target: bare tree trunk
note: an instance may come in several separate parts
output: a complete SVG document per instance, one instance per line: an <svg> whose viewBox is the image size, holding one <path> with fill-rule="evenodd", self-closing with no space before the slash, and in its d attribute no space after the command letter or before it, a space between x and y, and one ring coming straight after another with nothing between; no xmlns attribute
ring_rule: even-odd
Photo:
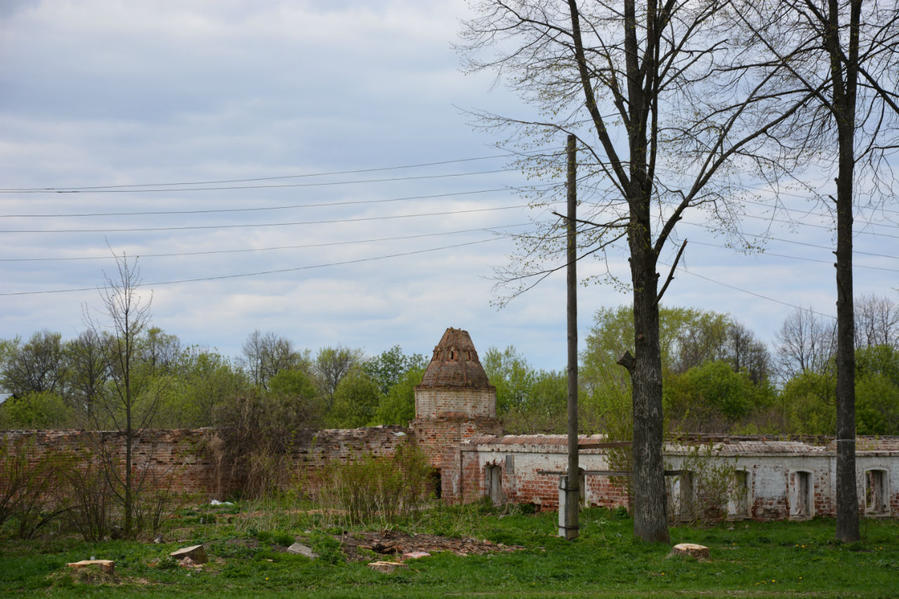
<svg viewBox="0 0 899 599"><path fill-rule="evenodd" d="M860 539L855 455L856 451L855 397L855 352L852 257L852 227L853 221L851 192L853 160L844 160L841 155L837 207L837 255L836 270L837 294L837 335L836 434L837 438L836 481L836 496L837 510L836 539L845 542L854 542ZM851 171L847 179L843 175L844 167ZM843 196L848 190L848 197Z"/></svg>
<svg viewBox="0 0 899 599"><path fill-rule="evenodd" d="M633 361L623 360L624 366L631 365L633 408L633 511L635 536L645 541L669 542L666 512L666 495L662 457L663 429L662 398L662 374L659 329L659 312L657 290L656 258L650 242L648 226L635 225L630 233L634 312L635 354ZM644 218L638 218L635 222L648 224L649 204L647 199Z"/></svg>
<svg viewBox="0 0 899 599"><path fill-rule="evenodd" d="M824 35L825 46L830 56L834 114L838 132L839 146L839 158L837 184L837 247L836 256L837 310L837 376L836 397L837 411L836 510L837 514L836 539L852 543L860 538L856 481L855 450L855 348L852 255L853 196L855 150L856 108L861 0L852 0L850 12L848 57L845 63L839 37L839 20L840 8L838 0L828 0L828 20Z"/></svg>
<svg viewBox="0 0 899 599"><path fill-rule="evenodd" d="M837 304L837 333L836 434L837 438L836 483L836 538L841 541L854 542L860 539L855 456L856 449L855 398L855 346L852 253L853 206L852 189L854 162L852 129L840 134L840 158L837 195L837 241L836 264Z"/></svg>

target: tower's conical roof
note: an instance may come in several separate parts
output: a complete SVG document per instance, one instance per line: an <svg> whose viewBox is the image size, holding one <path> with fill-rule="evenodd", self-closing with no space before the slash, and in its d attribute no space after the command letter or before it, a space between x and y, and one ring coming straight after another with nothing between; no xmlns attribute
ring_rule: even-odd
<svg viewBox="0 0 899 599"><path fill-rule="evenodd" d="M491 388L486 374L478 358L476 350L468 332L462 329L448 328L435 348L432 359L424 374L420 387L452 387L475 388Z"/></svg>

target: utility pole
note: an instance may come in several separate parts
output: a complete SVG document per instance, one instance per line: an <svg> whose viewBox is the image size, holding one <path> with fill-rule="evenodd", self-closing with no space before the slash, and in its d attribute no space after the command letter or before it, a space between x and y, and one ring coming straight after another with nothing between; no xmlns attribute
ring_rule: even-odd
<svg viewBox="0 0 899 599"><path fill-rule="evenodd" d="M576 137L570 134L567 140L567 279L567 336L568 362L567 373L568 393L567 402L568 424L568 462L567 475L560 480L559 536L569 539L577 538L579 533L579 502L580 498L579 479L578 431L578 390L577 315L577 276L576 271L577 253L576 184Z"/></svg>

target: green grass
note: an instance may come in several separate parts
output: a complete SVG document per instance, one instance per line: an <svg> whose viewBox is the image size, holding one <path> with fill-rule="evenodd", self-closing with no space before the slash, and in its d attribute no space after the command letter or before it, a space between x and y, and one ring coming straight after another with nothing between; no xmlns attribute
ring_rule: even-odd
<svg viewBox="0 0 899 599"><path fill-rule="evenodd" d="M466 536L525 547L517 552L464 556L442 553L411 562L389 575L370 570L364 561L348 563L332 533L339 532L326 517L285 509L283 505L240 504L221 508L200 507L184 510L167 523L163 544L132 541L83 542L73 536L56 535L27 542L0 537L0 597L106 597L388 597L482 596L487 597L766 597L899 597L899 521L862 521L863 541L852 545L833 542L834 521L754 523L727 523L711 528L672 527L672 542L695 542L711 547L711 560L701 562L668 556L670 546L639 543L632 538L632 520L607 510L591 509L582 513L581 537L570 543L555 537L556 514L505 513L482 506L437 507L395 527L406 532ZM115 580L81 582L68 573L64 563L93 557L116 560ZM187 570L164 558L174 549L198 542L204 542L211 561L203 570ZM283 552L283 545L295 539L307 542L322 556L316 561Z"/></svg>

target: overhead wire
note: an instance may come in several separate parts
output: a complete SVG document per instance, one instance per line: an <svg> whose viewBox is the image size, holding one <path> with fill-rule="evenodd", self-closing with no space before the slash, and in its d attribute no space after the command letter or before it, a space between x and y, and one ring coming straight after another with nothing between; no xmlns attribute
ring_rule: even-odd
<svg viewBox="0 0 899 599"><path fill-rule="evenodd" d="M478 190L421 195L405 196L393 198L361 200L350 200L255 207L172 210L113 212L52 213L32 214L0 214L0 218L71 218L117 216L148 216L171 215L204 214L232 213L276 211L294 209L377 204L426 199L432 199L484 194L505 191L510 191L510 187L498 187Z"/></svg>
<svg viewBox="0 0 899 599"><path fill-rule="evenodd" d="M240 273L232 273L221 275L189 278L141 283L135 287L150 287L243 278L303 271L329 267L363 263L422 254L481 244L502 239L499 235L486 239L437 247L354 259L284 268ZM99 287L82 287L80 288L73 288L27 291L5 292L0 292L2 297L68 293L94 291Z"/></svg>
<svg viewBox="0 0 899 599"><path fill-rule="evenodd" d="M830 252L834 252L834 247L787 239L764 234L757 234L745 232L740 232L741 236L764 240L768 240L811 248L825 250ZM860 250L853 248L853 254L892 259L899 259L899 256L875 252ZM678 225L683 225L701 228L711 233L712 229L704 224L683 221Z"/></svg>
<svg viewBox="0 0 899 599"><path fill-rule="evenodd" d="M80 191L100 189L125 189L143 187L153 187L224 184L229 183L243 183L278 180L365 173L417 168L478 161L513 156L513 153L507 153L420 163L355 169L327 171L286 175L246 178L218 179L171 182L139 183L83 186L53 186L22 188L8 188L0 189L1 193L36 192L53 192L67 190L75 190Z"/></svg>
<svg viewBox="0 0 899 599"><path fill-rule="evenodd" d="M15 193L24 195L35 194L119 194L158 193L237 190L256 189L302 188L408 181L454 178L513 172L518 172L517 168L502 168L482 171L420 175L400 177L392 177L304 183L292 183L249 185L210 185L198 187L154 187L123 189L102 188L86 189L67 188L52 189L43 189L37 188L33 190L18 191L0 190L0 194ZM15 198L0 198L0 200L7 200Z"/></svg>
<svg viewBox="0 0 899 599"><path fill-rule="evenodd" d="M265 228L293 226L377 221L476 213L509 210L528 207L528 203L496 207L417 213L396 215L364 217L341 219L325 219L298 221L290 221L271 223L237 223L214 225L193 225L146 227L100 228L64 229L0 229L0 233L8 234L21 233L33 234L50 233L122 233L200 230L222 230L242 228Z"/></svg>
<svg viewBox="0 0 899 599"><path fill-rule="evenodd" d="M759 256L777 257L794 260L828 264L833 264L833 261L782 254L765 251ZM860 268L865 269L899 273L899 269L886 267L873 266L853 263L853 268ZM699 241L693 241L689 242L692 244L723 249L731 249L726 246Z"/></svg>
<svg viewBox="0 0 899 599"><path fill-rule="evenodd" d="M818 312L798 305L787 302L734 285L720 281L692 271L685 266L681 265L680 270L690 275L721 286L738 291L762 299L785 306L797 309L809 311L815 314L836 320L835 316L830 314ZM669 265L659 262L660 265L670 267Z"/></svg>
<svg viewBox="0 0 899 599"><path fill-rule="evenodd" d="M136 253L135 257L141 258L158 257L178 257L208 255L247 253L293 249L302 249L384 242L446 236L474 232L495 232L501 229L515 228L532 224L532 222L465 229L444 232L416 234L364 239L356 239L292 245L273 246L257 248L244 248L221 250L204 250L184 252ZM113 255L107 255L101 256L88 256L13 258L0 258L0 262L74 261L113 260L117 258Z"/></svg>

